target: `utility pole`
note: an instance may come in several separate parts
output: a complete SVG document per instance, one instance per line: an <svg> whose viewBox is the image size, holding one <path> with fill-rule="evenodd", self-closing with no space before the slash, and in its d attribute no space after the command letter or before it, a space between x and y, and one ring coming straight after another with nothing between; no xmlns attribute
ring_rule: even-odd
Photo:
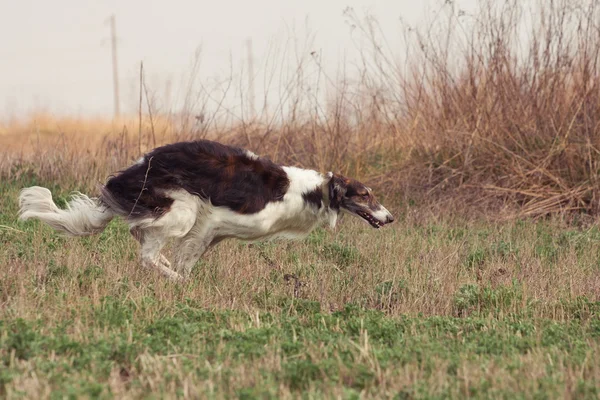
<svg viewBox="0 0 600 400"><path fill-rule="evenodd" d="M119 117L120 113L119 85L118 76L117 50L117 43L116 28L115 15L113 14L110 18L111 32L112 54L113 79L114 101L114 114L115 118Z"/></svg>
<svg viewBox="0 0 600 400"><path fill-rule="evenodd" d="M256 116L255 103L254 75L253 55L252 46L252 39L248 38L246 43L247 45L247 51L248 73L248 84L249 110L250 116L253 120Z"/></svg>

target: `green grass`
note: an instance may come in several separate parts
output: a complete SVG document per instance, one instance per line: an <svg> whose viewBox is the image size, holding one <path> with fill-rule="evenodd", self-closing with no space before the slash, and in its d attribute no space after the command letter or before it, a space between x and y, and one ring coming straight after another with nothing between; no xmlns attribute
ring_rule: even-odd
<svg viewBox="0 0 600 400"><path fill-rule="evenodd" d="M136 246L124 224L114 220L101 235L79 239L63 238L36 221L16 222L18 188L40 181L30 176L15 182L0 182L0 274L0 398L110 398L114 397L301 398L597 398L600 394L600 229L579 229L552 222L518 221L504 224L429 221L403 216L395 226L379 231L349 220L342 221L336 233L319 229L302 242L260 243L252 246L231 240L211 251L197 265L190 283L175 285L137 269ZM63 204L73 186L52 187Z"/></svg>
<svg viewBox="0 0 600 400"><path fill-rule="evenodd" d="M99 306L79 307L77 315L87 327L83 337L75 338L72 332L74 321L26 321L16 318L1 325L4 371L2 377L5 386L13 380L26 381L33 371L55 389L54 395L114 395L110 381L117 372L126 389L141 393L151 391L158 396L180 392L186 380L193 382L197 395L279 397L281 384L292 393L306 391L316 394L343 393L349 397L363 392L371 395L433 397L474 395L511 397L519 391L536 396L558 396L565 390L564 368L580 371L582 378L574 382L573 395L599 395L595 382L583 379L593 368L595 348L589 342L600 339L600 323L532 321L516 316L499 320L478 316L466 318L442 317L387 317L381 312L348 305L341 311L332 313L322 312L299 301L279 313L258 313L255 317L239 311L207 311L192 302L176 302L147 319L139 316L139 307L160 307L152 297L142 304L107 296ZM546 364L536 380L518 379L519 375L530 376L532 364L538 362ZM420 378L405 387L394 387L393 381L407 381L407 374ZM518 378L514 385L502 385L502 379ZM467 372L476 379L468 384L464 382ZM387 390L380 386L383 381L390 386ZM18 389L13 386L10 394L18 394ZM488 369L496 369L497 374L490 374Z"/></svg>

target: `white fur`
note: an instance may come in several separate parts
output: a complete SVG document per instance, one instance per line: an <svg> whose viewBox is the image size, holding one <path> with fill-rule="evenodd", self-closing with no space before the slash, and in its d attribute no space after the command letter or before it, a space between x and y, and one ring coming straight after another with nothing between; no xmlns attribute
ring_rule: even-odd
<svg viewBox="0 0 600 400"><path fill-rule="evenodd" d="M179 191L170 191L164 194L174 200L168 212L164 215L157 219L152 217L139 220L133 220L130 224L130 228L146 229L150 228L160 230L168 233L168 237L176 238L181 237L187 234L194 224L197 216L202 209L201 201L196 201L191 199L196 199L201 200L196 196L194 196L183 190Z"/></svg>
<svg viewBox="0 0 600 400"><path fill-rule="evenodd" d="M162 230L166 236L174 238L184 238L194 227L197 237L201 235L198 231L210 231L213 237L232 237L244 240L259 240L276 238L280 237L294 239L305 237L319 224L325 222L334 228L337 220L337 212L326 207L312 207L305 202L302 195L322 185L325 181L322 175L314 171L301 169L293 167L283 167L287 174L290 181L289 187L282 201L269 202L263 210L253 214L240 214L232 211L226 207L213 206L210 202L202 199L183 190L166 192L165 196L175 199L170 209L167 213L158 219L148 218L131 222L131 227L145 229L149 228Z"/></svg>
<svg viewBox="0 0 600 400"><path fill-rule="evenodd" d="M52 199L51 193L48 189L41 187L35 186L21 190L19 198L20 211L19 212L21 220L27 220L33 218L37 218L48 224L57 230L72 236L82 236L91 235L102 230L114 216L113 212L102 205L98 201L80 193L75 193L74 197L68 204L66 209L62 210L58 208Z"/></svg>
<svg viewBox="0 0 600 400"><path fill-rule="evenodd" d="M323 176L316 171L299 169L294 167L283 167L290 181L289 187L282 201L268 203L264 209L254 214L241 215L222 207L213 207L211 221L214 226L216 236L225 236L238 238L244 240L259 240L280 238L295 239L306 237L318 224L326 222L334 228L337 220L337 212L325 207L316 208L309 205L304 201L302 195L313 190L325 182Z"/></svg>
<svg viewBox="0 0 600 400"><path fill-rule="evenodd" d="M326 223L332 227L336 226L338 211L329 208L327 186L332 174L322 175L316 171L290 167L283 167L289 179L289 187L282 200L268 203L261 211L251 214L239 214L225 207L218 207L205 200L184 190L169 191L164 194L174 200L168 212L159 218L136 219L127 217L132 233L140 243L142 266L154 269L173 280L179 280L188 275L200 256L211 246L224 239L233 238L253 241L280 238L295 239L307 236L316 226ZM70 235L78 236L96 233L106 226L116 213L107 208L96 200L78 193L70 202L66 210L61 210L53 203L49 189L32 187L22 191L19 199L21 207L20 215L21 219L38 218L55 228ZM320 208L305 201L303 195L319 187L323 189L324 197ZM173 270L161 251L170 239L175 239ZM384 219L389 213L383 208L377 213L377 218Z"/></svg>
<svg viewBox="0 0 600 400"><path fill-rule="evenodd" d="M327 223L334 228L337 220L337 211L330 209L324 205L318 209L306 203L302 196L327 182L323 176L315 171L289 167L283 167L290 181L289 187L282 201L268 203L264 209L254 214L240 214L232 211L226 207L218 207L184 190L167 192L165 195L175 200L167 213L158 219L146 219L131 222L132 229L141 229L150 234L142 240L142 264L152 266L170 278L177 280L181 279L180 275L187 276L201 255L212 245L224 239L233 238L244 240L263 240L279 238L295 239L305 237L319 224ZM169 269L162 260L160 251L170 237L175 239L175 271Z"/></svg>
<svg viewBox="0 0 600 400"><path fill-rule="evenodd" d="M372 216L376 218L380 221L385 223L386 222L387 222L389 218L392 218L392 214L384 207L380 206L379 210L376 211L372 213Z"/></svg>
<svg viewBox="0 0 600 400"><path fill-rule="evenodd" d="M248 150L245 150L246 156L253 160L257 160L259 157L259 156L252 152Z"/></svg>

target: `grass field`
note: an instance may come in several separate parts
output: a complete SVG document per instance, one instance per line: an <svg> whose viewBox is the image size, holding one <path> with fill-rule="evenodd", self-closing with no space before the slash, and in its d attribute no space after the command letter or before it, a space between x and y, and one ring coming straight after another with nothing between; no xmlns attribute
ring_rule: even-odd
<svg viewBox="0 0 600 400"><path fill-rule="evenodd" d="M191 282L179 286L137 269L136 246L123 222L113 221L101 235L78 239L63 238L38 222L16 222L16 197L21 186L44 184L52 189L61 205L75 187L61 187L28 174L17 180L0 182L0 268L0 397L13 398L115 397L122 398L157 397L260 398L466 398L598 398L600 389L600 228L571 228L558 222L515 221L497 224L425 217L407 207L395 209L399 222L379 232L346 217L335 232L317 230L304 241L249 244L231 241L219 245L197 264Z"/></svg>
<svg viewBox="0 0 600 400"><path fill-rule="evenodd" d="M452 1L440 1L429 21L414 27L400 23L407 51L402 61L396 41L384 38L375 19L345 10L363 60L353 75L325 76L315 51L300 54L289 83L281 82L280 98L250 120L222 105L234 77L212 92L189 87L191 103L179 110L153 110L149 99L135 114L112 120L36 114L22 120L0 122L0 398L396 398L440 398L573 399L600 398L600 119L600 8L597 0L478 1L478 13L469 16ZM137 268L137 245L122 222L114 220L102 234L88 238L66 239L36 221L18 222L16 201L20 188L36 184L50 188L61 206L75 189L95 196L97 184L159 144L207 137L247 148L278 163L342 173L368 183L398 221L378 231L347 217L333 231L317 230L303 241L248 244L227 240L200 259L189 282L179 286ZM331 84L336 87L322 99L319 90Z"/></svg>

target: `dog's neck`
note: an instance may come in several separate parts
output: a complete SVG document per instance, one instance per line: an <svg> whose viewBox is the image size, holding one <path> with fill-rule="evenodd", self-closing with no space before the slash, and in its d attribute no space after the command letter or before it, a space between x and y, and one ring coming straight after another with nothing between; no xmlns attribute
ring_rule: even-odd
<svg viewBox="0 0 600 400"><path fill-rule="evenodd" d="M324 180L322 184L321 183L322 198L322 202L324 207L327 208L330 206L329 187L330 183L330 179L328 179L326 175L322 175L324 176Z"/></svg>
<svg viewBox="0 0 600 400"><path fill-rule="evenodd" d="M331 229L335 228L340 214L340 210L338 209L331 208L330 187L331 183L331 177L328 177L328 173L323 175L323 181L321 185L322 199L321 199L324 210L326 210L325 214L326 216L326 221Z"/></svg>
<svg viewBox="0 0 600 400"><path fill-rule="evenodd" d="M287 174L290 181L288 192L291 196L297 196L304 199L303 203L307 205L306 201L312 205L308 207L304 205L298 208L297 213L316 216L319 221L328 222L331 227L335 226L339 210L330 208L331 202L329 186L331 179L330 174L323 174L317 171L308 169L303 169L291 166L284 166L283 169ZM320 192L320 198L315 198L313 194L317 191ZM304 196L313 193L305 199ZM320 199L320 204L316 203ZM288 216L290 211L288 210Z"/></svg>

